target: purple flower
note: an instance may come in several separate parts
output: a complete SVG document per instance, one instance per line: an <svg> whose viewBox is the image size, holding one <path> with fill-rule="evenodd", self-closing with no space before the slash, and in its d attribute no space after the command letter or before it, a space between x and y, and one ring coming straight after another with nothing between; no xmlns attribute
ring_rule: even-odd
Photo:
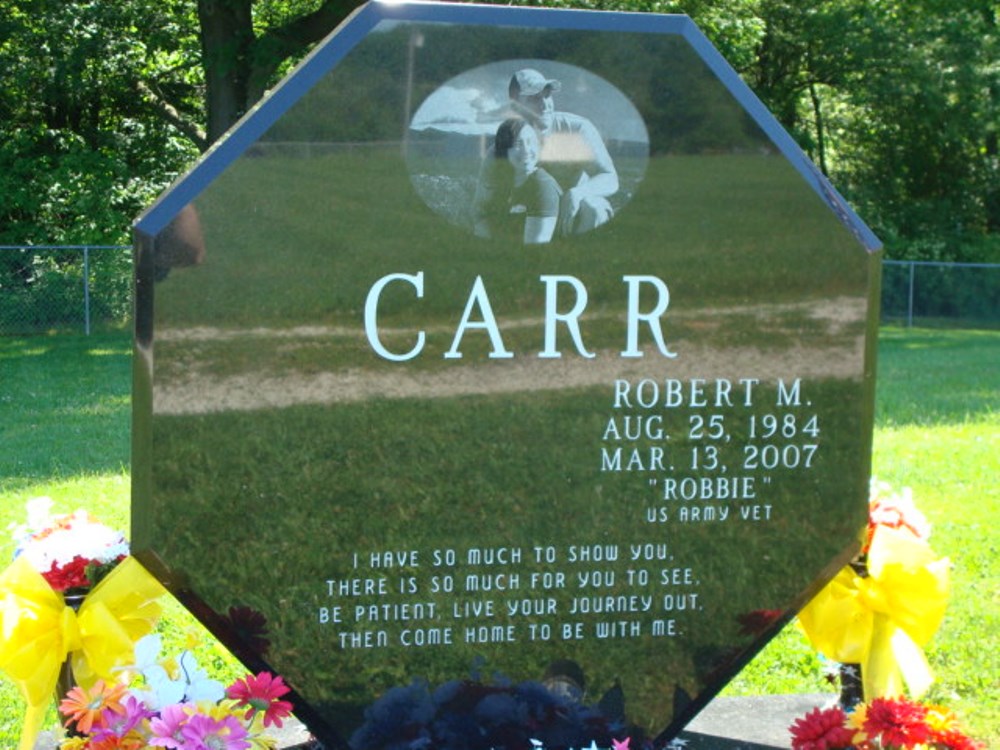
<svg viewBox="0 0 1000 750"><path fill-rule="evenodd" d="M181 734L185 741L184 750L246 750L251 747L251 743L246 740L247 732L235 717L229 716L219 720L200 714L194 714L181 729Z"/></svg>
<svg viewBox="0 0 1000 750"><path fill-rule="evenodd" d="M184 738L181 731L188 720L189 716L181 704L165 706L160 712L160 716L151 719L150 727L153 737L150 741L149 745L176 749L184 747Z"/></svg>
<svg viewBox="0 0 1000 750"><path fill-rule="evenodd" d="M102 740L110 737L117 738L122 738L136 727L144 720L154 717L156 714L148 709L146 705L135 697L130 695L122 704L124 710L124 714L106 708L102 714L101 728L95 729L92 736L94 740Z"/></svg>

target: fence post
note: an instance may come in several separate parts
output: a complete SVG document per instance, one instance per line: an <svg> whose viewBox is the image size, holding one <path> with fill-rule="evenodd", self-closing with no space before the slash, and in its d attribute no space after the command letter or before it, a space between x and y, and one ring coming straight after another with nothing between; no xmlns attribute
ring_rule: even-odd
<svg viewBox="0 0 1000 750"><path fill-rule="evenodd" d="M84 268L83 273L84 291L85 335L89 336L91 332L90 317L89 271L89 247L83 247Z"/></svg>
<svg viewBox="0 0 1000 750"><path fill-rule="evenodd" d="M914 296L915 274L915 263L911 261L909 264L909 275L908 304L907 327L913 327L913 312Z"/></svg>

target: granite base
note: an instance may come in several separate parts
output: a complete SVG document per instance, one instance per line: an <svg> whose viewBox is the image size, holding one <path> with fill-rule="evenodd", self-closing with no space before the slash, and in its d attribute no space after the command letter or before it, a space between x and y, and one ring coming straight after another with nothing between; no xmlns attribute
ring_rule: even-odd
<svg viewBox="0 0 1000 750"><path fill-rule="evenodd" d="M678 746L684 750L788 750L790 743L789 727L795 720L814 708L832 705L838 697L833 694L799 694L795 695L736 697L719 697L712 701L688 726L678 738ZM275 736L283 750L313 750L306 727L297 722L286 722L285 728Z"/></svg>

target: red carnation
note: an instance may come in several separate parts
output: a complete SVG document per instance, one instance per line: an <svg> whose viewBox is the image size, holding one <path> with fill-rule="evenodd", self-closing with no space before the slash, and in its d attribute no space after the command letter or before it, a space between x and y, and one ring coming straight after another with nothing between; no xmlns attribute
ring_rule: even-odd
<svg viewBox="0 0 1000 750"><path fill-rule="evenodd" d="M63 592L73 588L85 587L89 586L89 581L86 575L86 571L89 561L78 555L63 565L53 564L49 571L41 574L55 591Z"/></svg>
<svg viewBox="0 0 1000 750"><path fill-rule="evenodd" d="M846 715L840 707L824 709L817 708L796 720L790 728L793 750L840 750L852 746L854 732L845 727Z"/></svg>

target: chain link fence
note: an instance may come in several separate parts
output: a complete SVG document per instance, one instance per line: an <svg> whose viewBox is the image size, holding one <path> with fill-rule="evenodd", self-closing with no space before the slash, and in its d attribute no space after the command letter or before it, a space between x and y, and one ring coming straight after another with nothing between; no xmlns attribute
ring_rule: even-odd
<svg viewBox="0 0 1000 750"><path fill-rule="evenodd" d="M93 330L127 326L131 317L131 248L127 246L0 246L0 335L15 336L54 332L89 333ZM1000 327L1000 264L973 264L886 260L883 267L881 318L883 322L907 325L939 325L953 327Z"/></svg>
<svg viewBox="0 0 1000 750"><path fill-rule="evenodd" d="M131 317L132 254L130 246L106 245L53 245L19 246L0 245L0 335L27 335L56 332L68 332L90 334L92 330L127 326Z"/></svg>
<svg viewBox="0 0 1000 750"><path fill-rule="evenodd" d="M883 264L881 318L883 322L907 325L1000 328L1000 264L982 263L950 263L923 261L902 261L886 260Z"/></svg>

